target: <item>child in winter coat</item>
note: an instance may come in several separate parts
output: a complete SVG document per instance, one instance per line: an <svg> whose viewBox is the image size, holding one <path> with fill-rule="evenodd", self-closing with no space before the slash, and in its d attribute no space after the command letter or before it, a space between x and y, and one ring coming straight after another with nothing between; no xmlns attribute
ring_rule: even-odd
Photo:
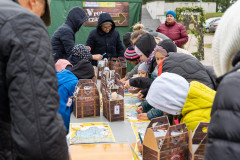
<svg viewBox="0 0 240 160"><path fill-rule="evenodd" d="M149 65L147 65L144 61L143 63L139 65L138 70L138 77L147 78L148 78L148 71ZM142 88L131 87L133 88L128 88L128 91L131 93L138 93L141 89ZM138 96L141 96L141 93L139 93ZM138 98L141 99L141 97ZM135 85L137 85L136 83Z"/></svg>
<svg viewBox="0 0 240 160"><path fill-rule="evenodd" d="M140 65L139 64L138 71L138 77L148 78L148 69L149 67L145 62L143 63Z"/></svg>
<svg viewBox="0 0 240 160"><path fill-rule="evenodd" d="M137 85L142 86L146 86L145 90L141 92L143 94L138 96L140 97L144 97L144 91L146 91L147 92L150 87L151 84L157 76L158 74L158 67L162 60L167 56L169 52L176 52L176 46L173 42L172 40L168 39L161 41L155 48L152 54L155 57L157 65L151 75L151 80L150 78L146 79L136 79L130 80L130 85L136 86ZM146 101L145 101L140 105L138 106L137 111L140 114L136 116L139 118L137 119L144 120L155 118L163 115L163 112L160 110L154 108ZM151 58L150 56L149 58ZM150 60L151 62L151 59Z"/></svg>
<svg viewBox="0 0 240 160"><path fill-rule="evenodd" d="M58 84L58 91L60 98L60 105L58 111L58 113L60 113L64 121L64 124L68 132L69 128L70 118L70 116L73 109L71 95L72 97L77 83L78 83L78 78L70 71L66 69L56 73L57 74Z"/></svg>
<svg viewBox="0 0 240 160"><path fill-rule="evenodd" d="M212 89L201 83L196 81L193 81L189 84L186 79L179 75L174 73L165 72L155 79L150 88L148 94L146 98L149 104L165 113L170 115L182 117L180 123L186 123L188 130L194 131L197 126L200 122L210 122L210 117L211 109L216 92Z"/></svg>
<svg viewBox="0 0 240 160"><path fill-rule="evenodd" d="M138 64L139 60L139 55L135 52L134 47L131 46L127 48L124 54L125 59L126 57L127 64L127 68L126 72L127 74Z"/></svg>

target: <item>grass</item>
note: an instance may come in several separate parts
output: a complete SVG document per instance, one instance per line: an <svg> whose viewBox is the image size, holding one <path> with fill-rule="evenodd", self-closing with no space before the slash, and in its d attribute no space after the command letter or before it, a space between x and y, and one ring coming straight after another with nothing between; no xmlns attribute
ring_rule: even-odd
<svg viewBox="0 0 240 160"><path fill-rule="evenodd" d="M214 17L220 17L224 14L219 12L218 12L216 13L207 13L205 14L205 18L208 19Z"/></svg>
<svg viewBox="0 0 240 160"><path fill-rule="evenodd" d="M204 33L204 35L209 36L213 36L215 34L213 33Z"/></svg>
<svg viewBox="0 0 240 160"><path fill-rule="evenodd" d="M212 44L204 44L204 47L208 48L212 48Z"/></svg>

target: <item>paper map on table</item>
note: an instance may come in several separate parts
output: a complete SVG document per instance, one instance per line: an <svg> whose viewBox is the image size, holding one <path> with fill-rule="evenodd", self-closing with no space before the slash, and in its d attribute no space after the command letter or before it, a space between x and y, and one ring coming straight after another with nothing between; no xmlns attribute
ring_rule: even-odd
<svg viewBox="0 0 240 160"><path fill-rule="evenodd" d="M135 149L133 148L132 144L129 144L132 152L132 155L133 155L133 160L143 160L139 158L139 154L141 155L140 152L137 153L136 151L136 147L135 147ZM135 146L137 146L137 144ZM138 153L139 153L139 154Z"/></svg>
<svg viewBox="0 0 240 160"><path fill-rule="evenodd" d="M137 154L138 158L138 160L142 160L143 158L142 159L142 154L140 153L138 149L137 144L135 146L135 153Z"/></svg>
<svg viewBox="0 0 240 160"><path fill-rule="evenodd" d="M143 141L145 135L146 129L148 125L150 122L150 121L146 122L131 122L131 125L132 127L137 140L137 141L140 140L139 138L138 131L140 134Z"/></svg>
<svg viewBox="0 0 240 160"><path fill-rule="evenodd" d="M125 94L124 99L124 105L127 106L136 106L140 105L143 101L139 99L138 99L136 95L126 96Z"/></svg>
<svg viewBox="0 0 240 160"><path fill-rule="evenodd" d="M70 131L71 135L70 140L70 144L74 144L89 143L98 143L111 142L115 142L115 140L109 125L108 122L95 122L93 123L71 123L70 126Z"/></svg>
<svg viewBox="0 0 240 160"><path fill-rule="evenodd" d="M125 90L124 92L124 96L132 96L133 94L129 92L127 91L129 90Z"/></svg>
<svg viewBox="0 0 240 160"><path fill-rule="evenodd" d="M136 110L137 107L133 106L125 106L124 109L125 115L125 119L132 122L149 122L149 120L138 120L137 117L138 114Z"/></svg>
<svg viewBox="0 0 240 160"><path fill-rule="evenodd" d="M136 107L133 107L125 106L124 110L125 112L125 119L130 121L134 120L138 120L137 117L138 114L136 110Z"/></svg>

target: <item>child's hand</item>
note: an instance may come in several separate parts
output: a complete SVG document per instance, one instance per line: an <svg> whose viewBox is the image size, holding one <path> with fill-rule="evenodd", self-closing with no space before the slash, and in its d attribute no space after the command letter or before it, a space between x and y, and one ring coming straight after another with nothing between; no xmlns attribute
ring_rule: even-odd
<svg viewBox="0 0 240 160"><path fill-rule="evenodd" d="M128 91L133 94L134 94L138 93L140 89L138 88L130 89L129 87Z"/></svg>
<svg viewBox="0 0 240 160"><path fill-rule="evenodd" d="M92 55L92 59L95 60L100 60L104 57L100 54L95 54L97 55Z"/></svg>
<svg viewBox="0 0 240 160"><path fill-rule="evenodd" d="M137 115L137 119L142 120L149 120L148 115L147 117L147 113L142 113Z"/></svg>
<svg viewBox="0 0 240 160"><path fill-rule="evenodd" d="M124 78L121 79L121 82L124 82L128 80L124 77Z"/></svg>
<svg viewBox="0 0 240 160"><path fill-rule="evenodd" d="M90 46L86 46L89 50L90 51L91 51L91 47Z"/></svg>
<svg viewBox="0 0 240 160"><path fill-rule="evenodd" d="M129 80L127 80L126 82L125 80L124 89L126 90L130 87Z"/></svg>
<svg viewBox="0 0 240 160"><path fill-rule="evenodd" d="M143 113L143 108L144 107L140 106L139 107L138 106L136 110L139 114Z"/></svg>
<svg viewBox="0 0 240 160"><path fill-rule="evenodd" d="M139 99L143 99L144 95L142 93L138 93L137 98Z"/></svg>
<svg viewBox="0 0 240 160"><path fill-rule="evenodd" d="M143 153L143 145L140 140L139 142L138 140L137 144L138 150L142 155Z"/></svg>

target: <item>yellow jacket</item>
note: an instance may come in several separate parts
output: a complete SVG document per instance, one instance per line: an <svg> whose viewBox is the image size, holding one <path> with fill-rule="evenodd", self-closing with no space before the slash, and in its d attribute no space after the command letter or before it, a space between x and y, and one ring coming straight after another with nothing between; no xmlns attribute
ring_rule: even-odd
<svg viewBox="0 0 240 160"><path fill-rule="evenodd" d="M192 81L191 83L190 81L190 86L187 98L182 110L182 116L181 123L186 123L188 130L190 130L194 131L197 126L199 122L209 122L211 117L210 118L211 110L212 106L216 92L216 91L213 90L205 85L201 83L196 81Z"/></svg>

